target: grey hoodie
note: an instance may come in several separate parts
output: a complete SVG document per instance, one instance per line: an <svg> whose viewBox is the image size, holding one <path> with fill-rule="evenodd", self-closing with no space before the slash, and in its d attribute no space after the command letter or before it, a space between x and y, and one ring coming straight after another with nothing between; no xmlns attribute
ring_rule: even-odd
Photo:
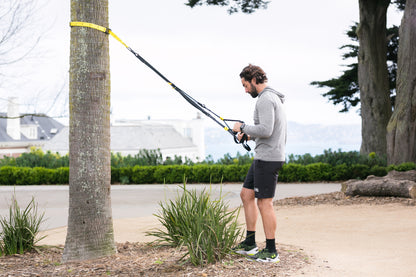
<svg viewBox="0 0 416 277"><path fill-rule="evenodd" d="M286 116L283 104L285 100L285 96L270 87L266 87L259 95L255 106L254 115L254 125L245 125L243 132L247 134L256 142L254 159L269 161L285 161L285 148L287 136L287 127Z"/></svg>

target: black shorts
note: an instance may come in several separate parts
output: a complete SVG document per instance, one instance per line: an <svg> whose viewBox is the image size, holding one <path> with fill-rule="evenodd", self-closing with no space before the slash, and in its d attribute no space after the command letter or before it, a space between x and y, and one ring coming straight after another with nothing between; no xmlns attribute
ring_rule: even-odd
<svg viewBox="0 0 416 277"><path fill-rule="evenodd" d="M276 186L278 178L278 171L283 167L284 162L267 161L258 160L254 160L245 178L243 187L249 189L253 189L255 193L255 198L273 198L275 194Z"/></svg>

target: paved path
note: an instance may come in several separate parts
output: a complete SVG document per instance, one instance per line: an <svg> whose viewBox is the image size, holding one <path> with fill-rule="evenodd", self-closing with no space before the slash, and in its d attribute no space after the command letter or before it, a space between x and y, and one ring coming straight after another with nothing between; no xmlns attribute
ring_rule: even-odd
<svg viewBox="0 0 416 277"><path fill-rule="evenodd" d="M0 187L0 216L8 216L9 212L9 207L13 194L15 193L19 206L24 209L33 197L38 205L38 210L45 213L46 220L42 225L41 229L45 230L67 225L68 211L68 186L58 186L19 186L18 187L6 186ZM113 185L111 190L113 216L114 219L143 217L158 213L160 201L173 198L177 195L179 186L177 185ZM278 184L277 189L276 199L279 199L296 196L307 196L317 194L332 192L340 190L341 185L337 183L316 183L312 184ZM242 203L239 197L241 188L241 184L225 184L221 185L211 185L211 188L214 196L220 195L221 190L231 207L236 207ZM186 185L188 189L210 189L210 185Z"/></svg>

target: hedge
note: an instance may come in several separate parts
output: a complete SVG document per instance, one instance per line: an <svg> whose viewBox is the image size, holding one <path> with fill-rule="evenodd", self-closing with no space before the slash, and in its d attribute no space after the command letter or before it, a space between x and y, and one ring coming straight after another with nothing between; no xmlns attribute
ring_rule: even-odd
<svg viewBox="0 0 416 277"><path fill-rule="evenodd" d="M69 184L69 168L65 167L55 169L51 169L40 167L36 167L32 168L28 167L16 167L4 166L0 168L0 185L33 185L56 184Z"/></svg>
<svg viewBox="0 0 416 277"><path fill-rule="evenodd" d="M190 183L211 183L234 182L243 182L250 166L249 164L243 165L234 164L230 165L224 165L214 164L212 165L202 164L196 165L170 165L148 166L137 166L111 169L111 183L136 184L146 184L159 183L164 184L181 183L185 182ZM279 173L279 182L307 182L330 181L341 181L351 179L365 179L368 175L385 176L389 170L405 171L416 168L415 163L406 163L384 167L377 165L371 167L367 165L357 164L349 166L345 164L333 166L326 163L316 163L305 165L290 163L284 165L282 169ZM18 167L4 166L0 168L0 185L31 185L54 184L69 184L69 167L64 167L53 169L38 167L31 168L27 167Z"/></svg>

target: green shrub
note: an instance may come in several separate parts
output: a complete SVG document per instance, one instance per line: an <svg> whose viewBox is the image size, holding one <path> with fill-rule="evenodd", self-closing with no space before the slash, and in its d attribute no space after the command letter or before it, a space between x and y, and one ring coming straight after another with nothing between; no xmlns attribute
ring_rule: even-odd
<svg viewBox="0 0 416 277"><path fill-rule="evenodd" d="M207 170L210 166L214 166L212 165L194 165L192 168L192 176L187 180L194 182L202 182L207 183L211 180L210 179L211 174L209 170Z"/></svg>
<svg viewBox="0 0 416 277"><path fill-rule="evenodd" d="M305 166L298 164L284 164L282 168L279 172L279 180L283 182L298 182L307 181L307 171Z"/></svg>
<svg viewBox="0 0 416 277"><path fill-rule="evenodd" d="M151 166L136 166L134 167L133 167L131 179L132 183L137 184L150 184L155 183L154 172L156 168L157 167Z"/></svg>
<svg viewBox="0 0 416 277"><path fill-rule="evenodd" d="M223 165L211 165L206 167L209 173L209 180L205 180L204 182L209 183L218 183L222 182L224 169L227 166Z"/></svg>
<svg viewBox="0 0 416 277"><path fill-rule="evenodd" d="M190 167L188 166L171 165L167 166L157 166L154 172L154 176L156 183L166 183L168 184L179 183L183 182L184 178L186 178L186 176L190 176Z"/></svg>
<svg viewBox="0 0 416 277"><path fill-rule="evenodd" d="M3 255L22 254L35 248L35 244L45 237L37 238L39 231L40 225L43 221L44 213L38 215L37 206L32 196L32 199L26 208L22 212L15 198L9 209L9 218L4 217L0 217L0 225L2 230L0 234L0 256Z"/></svg>
<svg viewBox="0 0 416 277"><path fill-rule="evenodd" d="M184 246L187 250L182 259L187 258L193 265L204 265L210 263L214 263L222 259L226 254L230 253L232 247L241 237L241 232L240 227L237 221L239 209L230 211L229 206L225 203L222 195L217 199L212 199L210 193L204 189L199 193L195 190L187 190L184 184L182 194L178 193L177 198L164 204L160 203L161 210L159 214L155 215L165 229L159 229L147 233L147 235L156 237L155 243L162 245L168 245L174 247L180 247Z"/></svg>
<svg viewBox="0 0 416 277"><path fill-rule="evenodd" d="M307 153L303 155L297 155L289 154L287 163L295 163L305 165L316 163L326 163L335 166L345 164L349 166L356 164L362 164L371 167L375 165L386 166L387 160L385 156L378 156L373 152L367 155L363 155L356 151L343 152L339 149L338 151L333 151L330 149L326 150L325 149L323 154L316 155L312 157L311 154Z"/></svg>
<svg viewBox="0 0 416 277"><path fill-rule="evenodd" d="M351 177L355 179L365 179L369 174L369 166L360 164L355 164L350 166L351 173Z"/></svg>
<svg viewBox="0 0 416 277"><path fill-rule="evenodd" d="M324 163L313 163L315 164L310 164L305 166L307 174L307 181L311 182L314 181L327 181L331 179L332 168L333 167L328 164Z"/></svg>
<svg viewBox="0 0 416 277"><path fill-rule="evenodd" d="M19 185L32 185L34 181L32 171L32 169L28 167L19 167L14 170L15 179L16 183L14 184Z"/></svg>
<svg viewBox="0 0 416 277"><path fill-rule="evenodd" d="M396 169L398 171L406 171L416 169L416 167L415 163L411 162L407 162L403 163L397 166Z"/></svg>
<svg viewBox="0 0 416 277"><path fill-rule="evenodd" d="M331 181L335 181L348 180L353 178L352 175L352 171L351 173L350 167L345 164L339 164L341 165L336 165L333 169L333 173L330 179Z"/></svg>
<svg viewBox="0 0 416 277"><path fill-rule="evenodd" d="M67 167L61 167L53 170L53 182L50 183L54 184L69 184L69 168Z"/></svg>
<svg viewBox="0 0 416 277"><path fill-rule="evenodd" d="M14 172L16 169L16 167L8 166L2 166L4 167L0 167L0 184L3 185L12 185L16 184L16 180Z"/></svg>
<svg viewBox="0 0 416 277"><path fill-rule="evenodd" d="M386 167L378 166L380 165L376 165L372 167L371 166L369 173L369 175L372 175L381 177L387 175L388 172Z"/></svg>
<svg viewBox="0 0 416 277"><path fill-rule="evenodd" d="M245 165L233 165L225 166L223 170L223 182L236 182L236 181L240 182L244 181L246 174L247 174L250 167L250 163Z"/></svg>
<svg viewBox="0 0 416 277"><path fill-rule="evenodd" d="M117 183L120 182L120 168L114 167L112 165L111 170L111 184Z"/></svg>

